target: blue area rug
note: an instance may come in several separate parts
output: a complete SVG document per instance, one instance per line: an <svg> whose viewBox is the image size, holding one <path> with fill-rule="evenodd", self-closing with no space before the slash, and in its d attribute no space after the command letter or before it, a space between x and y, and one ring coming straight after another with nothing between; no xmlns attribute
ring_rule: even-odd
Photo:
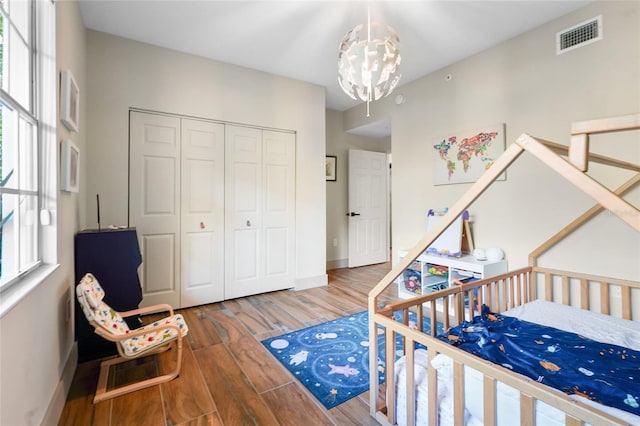
<svg viewBox="0 0 640 426"><path fill-rule="evenodd" d="M358 313L262 341L265 347L328 409L332 408L366 391L369 387L368 311ZM379 380L384 380L385 367L384 338L382 327L378 337L379 358L377 362L378 368ZM396 337L396 360L402 353L402 337ZM425 317L424 322L425 333L430 331L430 321ZM442 324L438 323L438 334L442 333ZM410 320L415 323L415 314L411 313ZM400 318L398 312L396 318Z"/></svg>

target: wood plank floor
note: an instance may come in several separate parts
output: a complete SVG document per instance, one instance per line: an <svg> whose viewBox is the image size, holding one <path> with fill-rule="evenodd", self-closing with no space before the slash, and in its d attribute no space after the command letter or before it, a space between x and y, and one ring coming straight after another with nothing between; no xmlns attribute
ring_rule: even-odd
<svg viewBox="0 0 640 426"><path fill-rule="evenodd" d="M330 410L326 410L259 342L264 339L365 310L368 293L390 269L390 263L364 267L329 271L329 286L300 291L280 291L180 310L190 329L184 345L181 375L172 381L96 404L92 403L98 377L99 361L91 361L79 364L58 425L168 425L374 425L378 423L369 416L368 392L350 400ZM156 371L171 369L171 353L165 353L124 364L117 369L113 379L116 384L125 383ZM397 292L394 287L382 296L380 303L397 300Z"/></svg>

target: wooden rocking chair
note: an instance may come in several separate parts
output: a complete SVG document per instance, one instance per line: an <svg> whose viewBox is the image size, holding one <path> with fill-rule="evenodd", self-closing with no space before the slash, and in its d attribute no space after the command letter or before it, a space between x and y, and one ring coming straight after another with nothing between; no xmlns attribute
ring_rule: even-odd
<svg viewBox="0 0 640 426"><path fill-rule="evenodd" d="M188 332L188 328L182 316L174 313L170 305L162 304L119 313L103 302L104 291L94 276L90 273L85 275L76 288L77 299L88 321L94 328L96 334L116 344L119 356L105 360L100 365L100 373L97 388L93 402L95 403L148 387L169 381L177 377L181 369L182 355L182 339ZM106 390L110 367L130 360L164 352L172 347L176 347L176 366L171 372L110 390ZM169 311L169 316L137 329L131 330L123 319L125 317L163 311Z"/></svg>

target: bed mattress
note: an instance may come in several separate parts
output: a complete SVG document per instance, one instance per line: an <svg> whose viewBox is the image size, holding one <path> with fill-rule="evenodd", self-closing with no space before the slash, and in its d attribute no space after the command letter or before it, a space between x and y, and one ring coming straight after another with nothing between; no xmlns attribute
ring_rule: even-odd
<svg viewBox="0 0 640 426"><path fill-rule="evenodd" d="M594 340L640 350L640 322L621 319L552 302L537 300L502 313L505 315L579 334ZM433 365L438 372L439 419L441 425L453 424L452 387L453 380L451 359L441 354L434 358ZM465 424L472 426L482 424L483 412L483 375L472 368L465 368ZM415 354L416 418L416 424L428 424L427 374L427 356L425 350L417 350ZM511 426L514 419L519 418L519 391L502 383L497 383L497 424ZM396 362L397 423L401 425L406 425L406 414L404 408L406 404L404 357ZM542 402L536 402L536 424L551 425L565 425L564 413ZM572 398L597 408L632 424L640 424L640 417L621 410L604 406L575 395Z"/></svg>

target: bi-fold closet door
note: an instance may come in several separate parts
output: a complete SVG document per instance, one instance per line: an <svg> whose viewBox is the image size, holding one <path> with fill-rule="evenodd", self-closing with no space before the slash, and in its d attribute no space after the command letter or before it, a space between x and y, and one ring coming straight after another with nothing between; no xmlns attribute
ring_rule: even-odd
<svg viewBox="0 0 640 426"><path fill-rule="evenodd" d="M143 306L159 303L168 303L175 307L188 307L292 286L295 227L294 205L295 137L292 133L270 131L215 122L133 111L130 115L130 180L129 208L130 226L136 226L143 258L143 265L140 272L143 291Z"/></svg>
<svg viewBox="0 0 640 426"><path fill-rule="evenodd" d="M290 133L254 128L226 125L225 195L225 298L229 299L292 287L294 278L295 240L295 212L294 208L295 192L295 135Z"/></svg>

